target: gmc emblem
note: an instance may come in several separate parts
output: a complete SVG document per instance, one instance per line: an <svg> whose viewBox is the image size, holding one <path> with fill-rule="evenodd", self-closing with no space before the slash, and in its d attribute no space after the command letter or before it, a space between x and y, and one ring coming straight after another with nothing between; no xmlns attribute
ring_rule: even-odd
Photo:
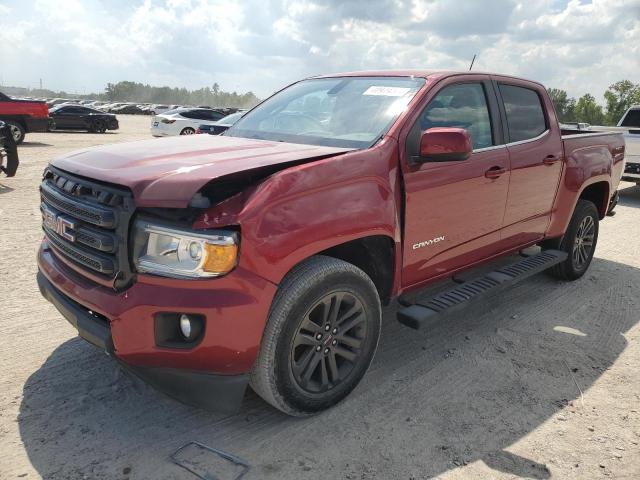
<svg viewBox="0 0 640 480"><path fill-rule="evenodd" d="M76 224L68 218L57 214L43 205L41 208L43 218L43 222L45 226L59 235L69 241L74 242L76 237L74 229Z"/></svg>

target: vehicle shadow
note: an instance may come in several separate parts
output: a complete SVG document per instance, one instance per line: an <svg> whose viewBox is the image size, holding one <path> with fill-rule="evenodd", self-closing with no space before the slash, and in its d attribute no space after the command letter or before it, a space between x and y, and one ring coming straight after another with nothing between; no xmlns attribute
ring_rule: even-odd
<svg viewBox="0 0 640 480"><path fill-rule="evenodd" d="M640 207L640 187L630 183L624 183L622 186L630 185L627 187L619 190L619 205L635 207Z"/></svg>
<svg viewBox="0 0 640 480"><path fill-rule="evenodd" d="M39 142L31 142L33 141L26 142L26 141L21 144L20 144L18 148L25 148L46 147L51 147L52 145L47 143Z"/></svg>
<svg viewBox="0 0 640 480"><path fill-rule="evenodd" d="M59 346L25 384L18 422L21 438L33 466L45 478L122 478L187 479L196 478L169 461L168 456L183 444L194 440L244 458L252 467L246 478L428 478L481 459L488 468L515 476L544 479L554 474L544 458L528 459L506 450L560 411L581 410L580 397L614 363L627 344L624 334L639 321L627 299L640 294L640 269L596 258L588 274L577 282L565 283L540 275L427 332L415 332L396 323L394 307L386 308L383 335L374 363L362 383L344 403L316 417L296 419L280 414L250 391L239 414L229 416L202 411L179 404L124 373L117 363L81 340L75 338Z"/></svg>
<svg viewBox="0 0 640 480"><path fill-rule="evenodd" d="M110 135L117 134L117 131L110 131L108 130L102 133L92 132L86 131L88 130L64 129L54 129L56 130L51 130L46 133L55 134L59 134L78 133L82 134L101 135Z"/></svg>

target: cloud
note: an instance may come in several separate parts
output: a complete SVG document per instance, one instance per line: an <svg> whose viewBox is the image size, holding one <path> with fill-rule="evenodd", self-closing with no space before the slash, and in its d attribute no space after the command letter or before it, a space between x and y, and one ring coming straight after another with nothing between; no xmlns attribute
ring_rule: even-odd
<svg viewBox="0 0 640 480"><path fill-rule="evenodd" d="M443 0L200 0L132 1L124 0L41 0L31 3L18 0L0 1L0 76L5 84L36 86L41 77L46 87L83 92L102 90L106 83L127 79L146 83L195 88L218 82L225 90L252 91L263 97L300 77L337 71L385 68L466 69L474 53L479 55L474 68L529 77L578 96L589 91L599 98L609 84L626 77L640 83L640 0L604 0L582 1L458 0L454 3Z"/></svg>

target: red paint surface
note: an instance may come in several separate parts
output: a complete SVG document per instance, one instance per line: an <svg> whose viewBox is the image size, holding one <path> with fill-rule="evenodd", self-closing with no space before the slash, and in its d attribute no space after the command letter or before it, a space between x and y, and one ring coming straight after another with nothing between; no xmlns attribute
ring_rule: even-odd
<svg viewBox="0 0 640 480"><path fill-rule="evenodd" d="M208 209L193 223L196 230L239 225L241 236L239 267L225 277L201 281L171 280L142 274L126 292L117 293L72 270L44 247L39 254L40 269L58 288L80 303L110 318L117 354L126 361L141 365L168 366L225 373L248 372L259 350L262 333L277 285L297 263L333 246L368 235L389 236L394 246L393 296L502 254L563 234L581 192L592 183L602 182L610 195L616 190L622 169L622 135L590 135L562 140L553 109L544 87L534 82L487 74L410 72L428 80L382 140L370 149L358 151L206 135L120 144L85 151L54 161L55 166L75 174L130 187L138 207L184 207L201 187L216 178L249 169L278 165L284 168L250 188ZM491 149L474 152L468 160L411 164L406 156L405 142L418 113L441 88L458 82L499 80L536 89L544 100L549 130L541 139L517 145L499 145ZM160 349L154 346L152 316L160 311L200 312L207 316L205 339L193 350ZM442 236L446 238L422 249L413 246ZM290 162L335 155L290 167ZM363 75L391 75L387 72L368 72ZM558 157L556 162L544 162L550 155Z"/></svg>
<svg viewBox="0 0 640 480"><path fill-rule="evenodd" d="M53 161L53 165L67 172L128 187L133 193L138 207L186 208L193 195L211 180L237 172L293 162L298 160L329 155L349 151L349 149L306 145L209 135L198 135L161 138L97 147L79 151Z"/></svg>
<svg viewBox="0 0 640 480"><path fill-rule="evenodd" d="M39 118L48 118L48 107L45 102L20 100L14 101L8 101L0 100L0 118L22 118L26 117Z"/></svg>
<svg viewBox="0 0 640 480"><path fill-rule="evenodd" d="M420 142L420 152L421 156L426 157L432 156L462 153L467 153L471 154L472 148L471 139L467 131L461 128L450 128L441 127L437 128L431 128L423 133Z"/></svg>

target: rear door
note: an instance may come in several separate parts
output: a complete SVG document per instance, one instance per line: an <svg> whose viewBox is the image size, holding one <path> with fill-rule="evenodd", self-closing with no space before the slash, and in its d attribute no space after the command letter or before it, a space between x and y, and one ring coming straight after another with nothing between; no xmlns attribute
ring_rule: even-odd
<svg viewBox="0 0 640 480"><path fill-rule="evenodd" d="M508 153L503 141L497 98L488 77L480 75L450 77L429 93L405 140L404 159L402 163L406 197L403 248L403 286L409 287L474 263L497 253L509 182L509 164ZM472 156L464 161L429 162L410 166L406 160L418 153L420 134L432 127L462 127L470 133L474 150Z"/></svg>
<svg viewBox="0 0 640 480"><path fill-rule="evenodd" d="M502 237L505 248L515 247L538 240L544 236L550 220L551 212L558 186L563 165L563 148L557 120L548 116L553 110L542 87L529 82L512 79L505 80L497 79L495 83L506 128L505 132L511 167L510 182Z"/></svg>

